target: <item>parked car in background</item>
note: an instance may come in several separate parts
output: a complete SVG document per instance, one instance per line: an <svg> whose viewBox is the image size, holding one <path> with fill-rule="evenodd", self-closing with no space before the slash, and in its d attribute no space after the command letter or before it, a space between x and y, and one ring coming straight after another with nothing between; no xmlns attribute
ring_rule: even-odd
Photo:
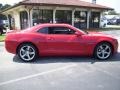
<svg viewBox="0 0 120 90"><path fill-rule="evenodd" d="M111 56L117 52L118 46L118 41L112 36L111 36L96 32L85 32L70 25L66 24L40 24L31 28L23 30L16 32L17 31L9 33L8 33L5 40L5 46L8 52L15 54L17 54L20 58L21 60L29 62L34 60L39 56L93 56L98 59L103 60L110 58Z"/></svg>
<svg viewBox="0 0 120 90"><path fill-rule="evenodd" d="M117 25L119 23L120 15L106 15L102 17L107 20L107 25ZM117 22L117 20L118 20L118 21Z"/></svg>
<svg viewBox="0 0 120 90"><path fill-rule="evenodd" d="M119 25L120 25L120 19L117 19L116 24Z"/></svg>
<svg viewBox="0 0 120 90"><path fill-rule="evenodd" d="M117 19L108 19L107 21L107 25L116 25L116 23Z"/></svg>
<svg viewBox="0 0 120 90"><path fill-rule="evenodd" d="M101 22L100 27L103 28L107 26L107 19L101 19Z"/></svg>
<svg viewBox="0 0 120 90"><path fill-rule="evenodd" d="M9 24L8 20L3 20L3 24L4 24L6 28L7 26L8 28Z"/></svg>
<svg viewBox="0 0 120 90"><path fill-rule="evenodd" d="M3 24L3 20L0 20L0 35L4 34L6 32L6 28L4 22Z"/></svg>

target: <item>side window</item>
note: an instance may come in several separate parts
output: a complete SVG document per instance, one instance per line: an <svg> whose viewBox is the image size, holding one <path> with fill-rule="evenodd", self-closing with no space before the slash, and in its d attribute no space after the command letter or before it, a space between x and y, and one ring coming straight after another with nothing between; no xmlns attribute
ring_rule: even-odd
<svg viewBox="0 0 120 90"><path fill-rule="evenodd" d="M68 35L76 33L75 32L75 31L69 28L65 27L47 27L43 28L37 31L40 33L47 34L68 34Z"/></svg>
<svg viewBox="0 0 120 90"><path fill-rule="evenodd" d="M37 31L40 33L47 34L48 34L49 30L49 29L50 28L46 27L44 28L43 28Z"/></svg>
<svg viewBox="0 0 120 90"><path fill-rule="evenodd" d="M65 27L50 27L49 30L49 34L74 34L75 32L75 31Z"/></svg>

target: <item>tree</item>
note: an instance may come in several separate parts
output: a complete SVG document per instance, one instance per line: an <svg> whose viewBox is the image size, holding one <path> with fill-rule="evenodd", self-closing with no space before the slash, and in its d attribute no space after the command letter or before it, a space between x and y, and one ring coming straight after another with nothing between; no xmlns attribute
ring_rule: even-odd
<svg viewBox="0 0 120 90"><path fill-rule="evenodd" d="M3 5L0 3L0 9L1 9Z"/></svg>
<svg viewBox="0 0 120 90"><path fill-rule="evenodd" d="M112 10L108 12L108 15L118 15L118 13L114 10Z"/></svg>
<svg viewBox="0 0 120 90"><path fill-rule="evenodd" d="M4 5L0 3L0 11L1 11L10 7L12 5L6 4ZM0 13L0 20L4 20L7 19L6 16Z"/></svg>
<svg viewBox="0 0 120 90"><path fill-rule="evenodd" d="M1 10L3 10L8 8L12 5L6 4L3 6L2 6Z"/></svg>

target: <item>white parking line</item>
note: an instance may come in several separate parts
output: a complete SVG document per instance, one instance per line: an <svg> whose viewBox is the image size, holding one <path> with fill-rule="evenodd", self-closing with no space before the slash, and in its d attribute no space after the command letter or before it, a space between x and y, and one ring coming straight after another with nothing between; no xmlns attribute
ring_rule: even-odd
<svg viewBox="0 0 120 90"><path fill-rule="evenodd" d="M1 86L5 85L16 82L28 79L36 77L47 74L59 71L63 70L76 66L78 64L73 64L71 65L70 65L63 67L55 69L48 71L43 72L36 74L30 75L25 77L17 78L19 79L10 80L5 82L1 82L0 85Z"/></svg>

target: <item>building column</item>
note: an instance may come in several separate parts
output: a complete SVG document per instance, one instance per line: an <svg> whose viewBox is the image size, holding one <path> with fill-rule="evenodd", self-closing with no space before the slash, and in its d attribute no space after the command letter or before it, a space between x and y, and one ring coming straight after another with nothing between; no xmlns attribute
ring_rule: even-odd
<svg viewBox="0 0 120 90"><path fill-rule="evenodd" d="M72 26L74 26L74 16L75 10L76 9L72 10Z"/></svg>
<svg viewBox="0 0 120 90"><path fill-rule="evenodd" d="M104 11L100 12L100 18L99 27L102 28L104 27L101 25L101 20L103 16L103 12ZM106 24L107 24L107 23L106 22Z"/></svg>
<svg viewBox="0 0 120 90"><path fill-rule="evenodd" d="M33 22L32 17L33 11L32 6L30 9L29 7L27 11L28 15L28 27L32 27L33 26Z"/></svg>
<svg viewBox="0 0 120 90"><path fill-rule="evenodd" d="M32 23L32 12L31 11L33 10L28 8L26 11L27 11L28 17L28 27L32 27L33 26Z"/></svg>
<svg viewBox="0 0 120 90"><path fill-rule="evenodd" d="M8 15L10 14L5 14L5 15L7 18L8 24L7 31L7 33L9 29L10 31L10 25L9 21L10 23Z"/></svg>
<svg viewBox="0 0 120 90"><path fill-rule="evenodd" d="M28 19L28 27L31 27L30 22L31 24L30 17L30 10L25 10L27 11Z"/></svg>
<svg viewBox="0 0 120 90"><path fill-rule="evenodd" d="M31 9L30 12L30 25L32 28L33 24L33 9Z"/></svg>
<svg viewBox="0 0 120 90"><path fill-rule="evenodd" d="M56 23L56 7L53 11L53 23Z"/></svg>
<svg viewBox="0 0 120 90"><path fill-rule="evenodd" d="M19 12L15 11L16 12L13 12L14 21L15 23L15 27L13 28L18 29L20 29L20 16Z"/></svg>
<svg viewBox="0 0 120 90"><path fill-rule="evenodd" d="M89 28L90 16L91 12L90 9L87 13L87 29L89 29Z"/></svg>
<svg viewBox="0 0 120 90"><path fill-rule="evenodd" d="M32 21L33 23L32 19L33 9L33 7L29 6L31 7L27 7L26 6L25 11L27 11L28 17L28 27L32 27L33 25Z"/></svg>

